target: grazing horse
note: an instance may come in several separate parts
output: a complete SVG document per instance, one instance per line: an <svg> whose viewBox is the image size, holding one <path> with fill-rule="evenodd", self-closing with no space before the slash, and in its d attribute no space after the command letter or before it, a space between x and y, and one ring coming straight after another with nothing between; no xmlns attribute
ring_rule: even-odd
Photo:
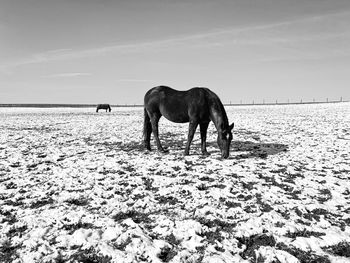
<svg viewBox="0 0 350 263"><path fill-rule="evenodd" d="M232 131L234 124L229 125L227 115L223 105L218 96L213 92L207 88L201 88L197 87L186 91L178 91L166 86L159 86L151 89L145 94L144 101L144 145L146 149L151 150L150 143L151 133L153 132L157 146L159 152L166 152L161 145L159 138L158 127L159 119L163 116L170 121L178 123L184 123L189 122L188 140L185 149L185 155L189 155L190 145L193 139L197 126L200 125L201 143L201 148L203 155L209 155L206 148L206 143L207 129L210 121L213 121L218 133L217 142L220 149L222 158L228 158L229 154L230 146L232 139Z"/></svg>
<svg viewBox="0 0 350 263"><path fill-rule="evenodd" d="M105 109L107 113L107 109L110 113L111 112L111 108L109 104L98 104L96 110L97 113L100 109Z"/></svg>

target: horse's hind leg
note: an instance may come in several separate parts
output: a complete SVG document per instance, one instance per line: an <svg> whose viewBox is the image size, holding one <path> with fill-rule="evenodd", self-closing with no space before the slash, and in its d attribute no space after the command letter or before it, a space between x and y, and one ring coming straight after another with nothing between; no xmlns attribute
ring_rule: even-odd
<svg viewBox="0 0 350 263"><path fill-rule="evenodd" d="M152 127L150 119L146 110L145 108L144 110L144 125L143 129L144 145L147 150L151 150L150 141L152 131Z"/></svg>
<svg viewBox="0 0 350 263"><path fill-rule="evenodd" d="M201 123L200 125L201 141L201 146L202 154L205 155L211 155L207 152L206 145L207 130L208 128L209 122L205 123Z"/></svg>
<svg viewBox="0 0 350 263"><path fill-rule="evenodd" d="M160 120L161 114L159 113L152 113L150 117L150 118L152 129L153 134L157 145L158 151L163 152L167 152L162 146L160 142L158 128L159 118Z"/></svg>
<svg viewBox="0 0 350 263"><path fill-rule="evenodd" d="M190 145L193 139L196 129L198 125L198 123L196 122L190 122L189 125L188 138L185 150L185 155L189 155Z"/></svg>

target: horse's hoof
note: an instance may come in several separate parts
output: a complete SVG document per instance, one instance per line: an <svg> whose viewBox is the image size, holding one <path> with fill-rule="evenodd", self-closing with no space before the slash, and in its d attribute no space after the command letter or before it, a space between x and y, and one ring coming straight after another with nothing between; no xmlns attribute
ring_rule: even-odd
<svg viewBox="0 0 350 263"><path fill-rule="evenodd" d="M202 152L203 156L210 156L210 153L208 152Z"/></svg>

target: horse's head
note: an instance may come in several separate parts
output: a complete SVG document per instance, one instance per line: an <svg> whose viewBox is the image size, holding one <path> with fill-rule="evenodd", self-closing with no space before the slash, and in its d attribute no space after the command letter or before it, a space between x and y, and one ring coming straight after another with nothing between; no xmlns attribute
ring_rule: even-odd
<svg viewBox="0 0 350 263"><path fill-rule="evenodd" d="M230 146L232 139L232 130L234 126L234 124L233 122L230 126L223 130L218 132L217 142L220 149L222 158L226 158L225 159L229 157Z"/></svg>

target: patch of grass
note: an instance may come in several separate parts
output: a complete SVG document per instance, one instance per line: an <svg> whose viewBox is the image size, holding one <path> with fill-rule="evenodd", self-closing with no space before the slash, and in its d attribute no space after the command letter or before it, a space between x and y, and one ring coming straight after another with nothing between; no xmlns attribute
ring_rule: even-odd
<svg viewBox="0 0 350 263"><path fill-rule="evenodd" d="M0 173L0 183L6 182L7 181L11 179L9 175L9 177L4 177L5 175L5 173ZM0 168L0 171L4 169ZM11 171L6 171L8 173Z"/></svg>
<svg viewBox="0 0 350 263"><path fill-rule="evenodd" d="M238 225L235 223L225 222L225 221L218 219L211 220L201 217L196 219L198 220L197 221L203 225L207 226L209 228L217 227L218 228L222 231L231 232L233 228L234 228Z"/></svg>
<svg viewBox="0 0 350 263"><path fill-rule="evenodd" d="M125 249L131 242L132 244L132 240L131 237L128 237L126 240L120 243L116 244L112 244L112 246L116 249L123 251L125 251Z"/></svg>
<svg viewBox="0 0 350 263"><path fill-rule="evenodd" d="M288 185L290 184L282 183L277 182L274 176L268 177L270 176L263 176L262 174L258 174L259 178L265 180L268 185L272 185L280 188L286 192L289 193L293 192L294 188L295 187ZM275 173L275 172L271 171L269 172Z"/></svg>
<svg viewBox="0 0 350 263"><path fill-rule="evenodd" d="M254 204L247 204L249 205L245 206L243 210L247 213L256 213L258 211L257 208Z"/></svg>
<svg viewBox="0 0 350 263"><path fill-rule="evenodd" d="M30 207L31 209L35 209L39 208L48 204L51 204L55 201L51 198L45 198L47 199L38 200L32 203L31 203Z"/></svg>
<svg viewBox="0 0 350 263"><path fill-rule="evenodd" d="M17 188L17 184L13 182L10 182L5 185L6 187L6 189L16 189Z"/></svg>
<svg viewBox="0 0 350 263"><path fill-rule="evenodd" d="M64 230L68 231L69 234L71 234L77 230L82 228L85 229L91 229L96 227L91 223L84 223L79 220L77 223L69 224L64 225L63 228Z"/></svg>
<svg viewBox="0 0 350 263"><path fill-rule="evenodd" d="M182 179L179 183L181 185L189 185L194 183L194 182L185 178L186 179ZM183 174L181 175L178 176L184 176L188 177L188 174Z"/></svg>
<svg viewBox="0 0 350 263"><path fill-rule="evenodd" d="M224 237L223 237L219 228L215 228L215 230L202 232L200 235L201 237L205 237L207 242L210 244L216 244L216 241L220 242L224 240Z"/></svg>
<svg viewBox="0 0 350 263"><path fill-rule="evenodd" d="M0 246L0 259L2 263L11 263L16 259L18 259L17 249L18 249L22 246L16 245L18 246L13 246L11 241L9 240L5 240Z"/></svg>
<svg viewBox="0 0 350 263"><path fill-rule="evenodd" d="M115 221L121 221L129 218L133 220L134 222L138 224L142 222L145 223L151 223L152 221L149 217L150 214L148 213L144 213L132 210L131 211L125 212L121 212L117 214L112 217Z"/></svg>
<svg viewBox="0 0 350 263"><path fill-rule="evenodd" d="M156 199L159 203L160 204L166 204L175 205L179 203L178 199L176 197L170 196L158 196L160 197L155 197L155 201Z"/></svg>
<svg viewBox="0 0 350 263"><path fill-rule="evenodd" d="M286 224L282 222L277 222L273 225L275 225L275 227L281 228Z"/></svg>
<svg viewBox="0 0 350 263"><path fill-rule="evenodd" d="M350 218L348 218L344 220L344 222L346 225L350 226Z"/></svg>
<svg viewBox="0 0 350 263"><path fill-rule="evenodd" d="M302 229L304 230L299 230L294 232L290 232L288 231L285 236L289 238L291 238L295 239L297 237L308 237L313 236L318 237L326 235L325 233L318 232L306 230L307 229Z"/></svg>
<svg viewBox="0 0 350 263"><path fill-rule="evenodd" d="M7 235L10 239L11 238L17 235L20 237L21 237L23 232L25 232L28 228L27 224L19 227L10 227L12 228L8 231Z"/></svg>
<svg viewBox="0 0 350 263"><path fill-rule="evenodd" d="M170 247L167 246L162 248L160 253L158 255L159 259L163 262L168 262L170 261L176 256L177 252L173 249Z"/></svg>
<svg viewBox="0 0 350 263"><path fill-rule="evenodd" d="M7 222L12 225L13 224L17 222L18 222L18 220L15 215L14 215L9 211L3 211L0 207L0 214L5 217L2 221L1 223L6 222Z"/></svg>
<svg viewBox="0 0 350 263"><path fill-rule="evenodd" d="M111 257L99 254L96 250L96 249L92 247L88 249L80 249L77 251L64 261L65 262L71 262L90 263L110 263L112 259Z"/></svg>
<svg viewBox="0 0 350 263"><path fill-rule="evenodd" d="M321 248L323 249L329 253L339 256L343 257L347 257L350 258L350 243L348 242L342 242L335 245Z"/></svg>
<svg viewBox="0 0 350 263"><path fill-rule="evenodd" d="M272 206L267 203L263 202L262 199L262 195L259 193L256 194L257 204L259 205L261 212L269 212L273 210Z"/></svg>
<svg viewBox="0 0 350 263"><path fill-rule="evenodd" d="M299 207L297 207L294 209L296 214L301 217L310 221L315 220L318 222L320 221L320 215L325 212L328 213L326 210L322 209L316 209L310 212L309 211L305 213L304 213L297 208Z"/></svg>
<svg viewBox="0 0 350 263"><path fill-rule="evenodd" d="M226 201L225 204L227 207L232 208L241 207L242 206L241 203L229 201Z"/></svg>
<svg viewBox="0 0 350 263"><path fill-rule="evenodd" d="M177 166L173 166L175 167L172 167L174 171L180 171L181 169L181 167Z"/></svg>
<svg viewBox="0 0 350 263"><path fill-rule="evenodd" d="M241 182L243 188L249 190L247 191L252 191L250 190L254 189L254 185L255 183L254 182L250 182L246 183L245 182Z"/></svg>
<svg viewBox="0 0 350 263"><path fill-rule="evenodd" d="M142 177L143 183L144 181L145 189L145 190L152 191L157 191L160 189L157 187L153 187L153 185L154 179L153 179L146 177Z"/></svg>
<svg viewBox="0 0 350 263"><path fill-rule="evenodd" d="M212 182L216 180L213 178L208 177L210 176L203 176L198 179L201 181L205 181Z"/></svg>
<svg viewBox="0 0 350 263"><path fill-rule="evenodd" d="M173 246L177 246L182 242L176 238L172 232L171 234L165 237L165 241L166 241Z"/></svg>
<svg viewBox="0 0 350 263"><path fill-rule="evenodd" d="M209 186L208 186L204 184L199 184L198 186L197 184L197 189L200 191L204 191L209 189Z"/></svg>
<svg viewBox="0 0 350 263"><path fill-rule="evenodd" d="M132 199L136 200L140 200L144 199L147 195L143 194L138 194L140 193L132 195Z"/></svg>
<svg viewBox="0 0 350 263"><path fill-rule="evenodd" d="M125 171L129 172L130 173L135 173L136 171L136 170L133 165L128 165L123 167Z"/></svg>
<svg viewBox="0 0 350 263"><path fill-rule="evenodd" d="M297 219L296 222L297 223L309 226L311 225L311 222L308 222L301 219Z"/></svg>
<svg viewBox="0 0 350 263"><path fill-rule="evenodd" d="M282 168L270 170L271 173L282 174L286 174L287 172L287 168L286 167L282 167Z"/></svg>
<svg viewBox="0 0 350 263"><path fill-rule="evenodd" d="M247 201L253 198L253 196L248 194L249 195L239 194L237 197L237 198L242 200L243 201Z"/></svg>
<svg viewBox="0 0 350 263"><path fill-rule="evenodd" d="M264 234L256 234L258 235L253 235L249 237L244 237L236 238L240 243L246 246L245 250L242 252L240 254L243 259L252 259L255 263L257 260L255 251L259 249L259 247L264 246L269 246L274 247L276 243L276 242L273 236L268 235Z"/></svg>
<svg viewBox="0 0 350 263"><path fill-rule="evenodd" d="M286 194L290 196L290 198L291 198L295 200L300 200L300 199L299 195L303 192L300 190L295 190Z"/></svg>
<svg viewBox="0 0 350 263"><path fill-rule="evenodd" d="M317 208L317 209L312 210L312 213L316 215L326 215L330 213L326 210L321 208Z"/></svg>
<svg viewBox="0 0 350 263"><path fill-rule="evenodd" d="M71 199L65 201L65 202L72 205L81 206L86 206L89 202L90 201L86 198L73 198Z"/></svg>
<svg viewBox="0 0 350 263"><path fill-rule="evenodd" d="M276 249L282 250L287 252L292 255L298 259L300 263L331 263L330 259L326 256L316 255L318 254L313 253L310 251L304 251L300 249L296 248L292 246L287 246L286 244L282 243L277 243L276 245Z"/></svg>
<svg viewBox="0 0 350 263"><path fill-rule="evenodd" d="M290 218L290 211L288 210L283 210L285 211L278 209L275 211L278 212L280 215L281 213L281 215L284 219L289 220Z"/></svg>
<svg viewBox="0 0 350 263"><path fill-rule="evenodd" d="M217 184L209 186L212 187L222 189L226 188L226 185L222 184Z"/></svg>

